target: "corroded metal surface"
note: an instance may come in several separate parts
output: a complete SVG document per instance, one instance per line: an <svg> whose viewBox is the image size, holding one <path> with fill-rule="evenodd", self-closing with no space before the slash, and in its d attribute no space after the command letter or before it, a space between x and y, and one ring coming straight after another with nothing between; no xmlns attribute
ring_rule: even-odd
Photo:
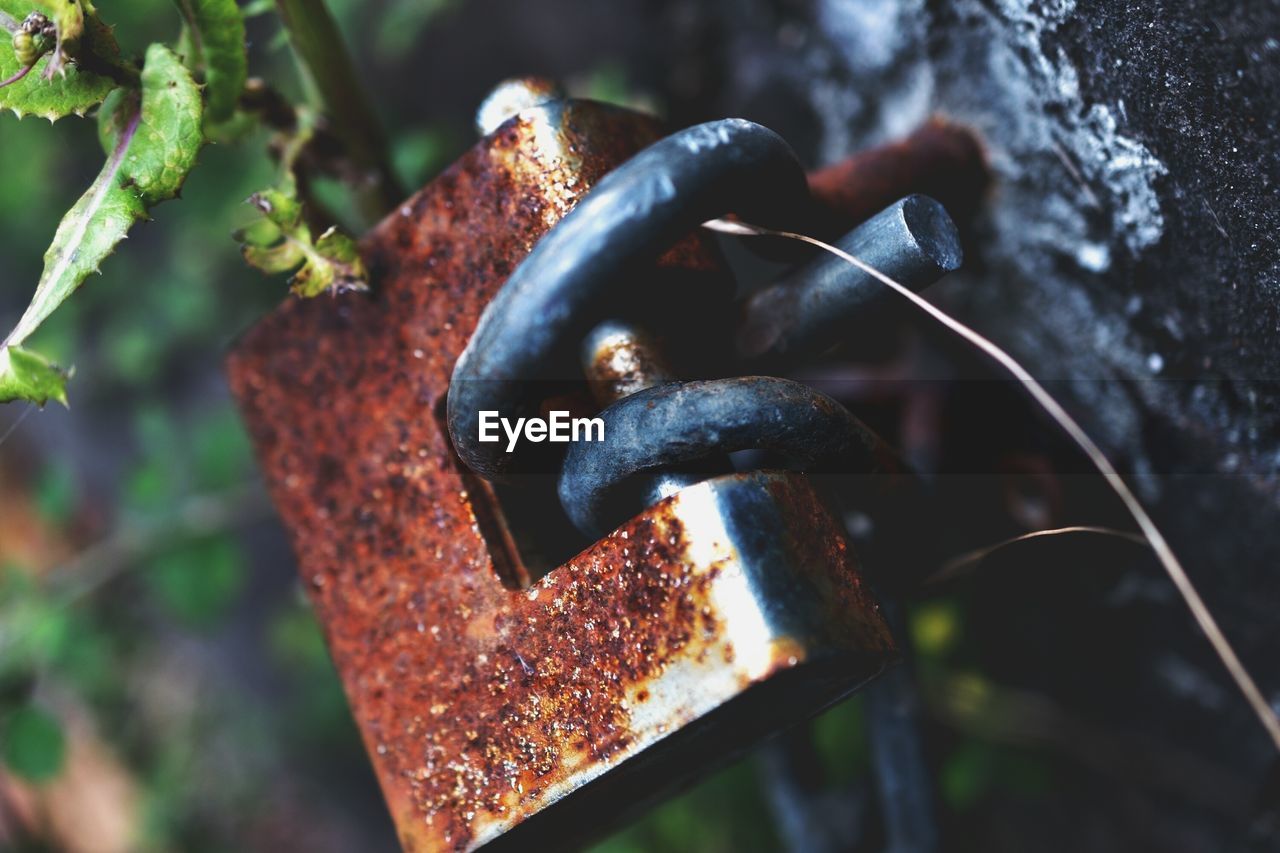
<svg viewBox="0 0 1280 853"><path fill-rule="evenodd" d="M403 843L407 850L464 850L496 840L502 844L569 843L693 771L704 769L755 737L832 701L878 671L892 653L891 642L833 523L803 478L786 474L737 475L702 483L650 509L524 590L525 575L490 490L463 470L448 442L440 414L450 372L489 298L533 244L601 174L658 135L650 120L597 105L560 104L527 111L476 147L370 234L362 246L376 276L376 292L286 303L247 334L229 358L230 378ZM696 243L687 241L662 262L708 270L712 262Z"/></svg>
<svg viewBox="0 0 1280 853"><path fill-rule="evenodd" d="M809 174L810 189L820 209L816 225L831 236L842 233L852 224L863 222L879 211L907 195L917 193L936 198L963 227L980 203L990 180L984 153L972 133L963 127L936 118L927 122L906 138L858 153L844 160Z"/></svg>
<svg viewBox="0 0 1280 853"><path fill-rule="evenodd" d="M583 372L594 397L601 407L650 387L674 380L676 375L667 362L661 341L645 330L633 324L610 320L597 325L584 339L581 356Z"/></svg>

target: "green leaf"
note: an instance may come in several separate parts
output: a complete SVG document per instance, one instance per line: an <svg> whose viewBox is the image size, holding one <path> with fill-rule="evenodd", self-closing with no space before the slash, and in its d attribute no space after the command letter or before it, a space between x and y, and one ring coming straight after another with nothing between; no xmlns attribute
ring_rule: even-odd
<svg viewBox="0 0 1280 853"><path fill-rule="evenodd" d="M247 77L247 61L244 17L234 0L175 0L187 23L196 66L203 70L206 87L206 101L205 120L212 124L223 122L233 116Z"/></svg>
<svg viewBox="0 0 1280 853"><path fill-rule="evenodd" d="M23 78L0 88L0 111L11 110L20 118L26 115L36 115L52 121L68 115L80 115L101 102L119 84L110 77L86 70L76 61L68 63L54 50L41 57ZM57 24L60 19L69 31L76 31L76 39L83 33L84 37L78 51L82 55L91 55L102 62L110 64L119 62L119 50L111 30L93 14L84 17L80 4L37 0L0 0L0 12L21 23L31 11L43 11ZM25 67L9 44L0 44L0 80L10 80ZM64 50L70 44L60 28ZM54 73L50 73L49 63L54 63Z"/></svg>
<svg viewBox="0 0 1280 853"><path fill-rule="evenodd" d="M67 405L66 386L68 374L34 352L15 346L0 349L0 403L22 399L42 405L51 399Z"/></svg>
<svg viewBox="0 0 1280 853"><path fill-rule="evenodd" d="M250 198L250 203L260 211L267 220L285 232L292 232L302 224L302 207L293 194L293 187L285 189L271 188L256 194Z"/></svg>
<svg viewBox="0 0 1280 853"><path fill-rule="evenodd" d="M180 59L164 45L152 44L148 49L141 77L142 89L141 122L136 136L127 153L123 176L138 190L148 206L176 196L194 163L203 141L201 125L202 111L199 89Z"/></svg>
<svg viewBox="0 0 1280 853"><path fill-rule="evenodd" d="M285 137L281 153L281 176L277 185L254 194L248 201L264 217L235 233L236 239L243 243L242 253L249 264L265 272L275 274L298 268L290 283L292 291L299 296L310 297L329 291L367 289L367 272L353 240L332 226L316 240L305 218L294 169L298 159L314 133L315 116L306 109L298 111L298 128L292 135Z"/></svg>
<svg viewBox="0 0 1280 853"><path fill-rule="evenodd" d="M66 746L62 729L57 719L46 712L33 706L24 706L13 713L3 730L3 757L5 765L16 775L33 782L47 781L58 774L63 764Z"/></svg>
<svg viewBox="0 0 1280 853"><path fill-rule="evenodd" d="M0 624L4 629L0 634L0 681L11 682L15 676L47 668L65 648L71 619L67 610L48 597L26 570L0 564ZM0 696L0 709L5 700Z"/></svg>
<svg viewBox="0 0 1280 853"><path fill-rule="evenodd" d="M455 147L446 131L434 127L397 134L392 154L393 162L397 175L404 184L410 186L420 186L433 174L441 169L447 162L450 150Z"/></svg>
<svg viewBox="0 0 1280 853"><path fill-rule="evenodd" d="M275 246L267 247L247 245L242 248L243 256L249 264L262 271L271 274L288 272L295 269L304 262L305 258L301 245L288 241L284 241Z"/></svg>
<svg viewBox="0 0 1280 853"><path fill-rule="evenodd" d="M10 349L22 343L99 265L125 236L134 222L145 217L148 207L175 196L193 165L202 141L200 91L175 53L155 43L148 50L141 78L141 107L137 113L129 109L127 95L114 96L101 127L104 140L113 143L113 150L99 176L63 219L45 256L45 267L31 303L2 346ZM17 393L0 399L34 399L14 374L15 359L0 364L0 388L16 389ZM120 116L131 113L127 121Z"/></svg>
<svg viewBox="0 0 1280 853"><path fill-rule="evenodd" d="M943 655L954 646L957 640L962 634L961 615L955 602L951 600L937 600L924 603L913 609L910 620L909 627L918 653L925 656L936 657Z"/></svg>
<svg viewBox="0 0 1280 853"><path fill-rule="evenodd" d="M301 205L289 193L293 184L286 180L284 188L274 188L254 195L249 201L262 213L264 218L237 232L236 237L243 243L242 254L249 264L272 275L298 268L290 283L293 293L303 297L312 297L331 290L367 290L367 271L359 255L356 243L348 236L331 227L314 241L303 217Z"/></svg>
<svg viewBox="0 0 1280 853"><path fill-rule="evenodd" d="M302 297L312 297L333 289L340 290L362 289L366 287L367 274L358 253L357 246L351 238L331 227L315 242L314 252L306 252L307 260L291 281L291 290Z"/></svg>
<svg viewBox="0 0 1280 853"><path fill-rule="evenodd" d="M98 136L104 153L109 157L114 153L139 108L141 92L119 88L110 93L104 100L97 114Z"/></svg>

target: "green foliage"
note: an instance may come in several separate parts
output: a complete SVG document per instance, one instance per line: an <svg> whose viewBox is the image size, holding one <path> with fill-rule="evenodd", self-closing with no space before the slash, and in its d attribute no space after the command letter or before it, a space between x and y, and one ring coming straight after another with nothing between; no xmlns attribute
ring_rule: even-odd
<svg viewBox="0 0 1280 853"><path fill-rule="evenodd" d="M272 622L269 639L269 645L275 662L282 670L291 671L328 668L330 664L322 631L311 610L307 606L298 605L281 611Z"/></svg>
<svg viewBox="0 0 1280 853"><path fill-rule="evenodd" d="M57 48L45 51L35 48L40 56L26 76L0 89L0 111L10 110L18 116L35 115L52 121L68 115L81 115L98 104L119 84L109 76L98 72L119 61L119 51L110 29L91 13L87 15L78 3L59 0L0 0L0 13L20 24L32 11L43 11L58 25L64 51L77 40L83 40L79 53L95 57L95 71L86 70L81 63L66 61ZM22 50L16 35L12 47L0 44L0 80L10 80L26 67L19 54Z"/></svg>
<svg viewBox="0 0 1280 853"><path fill-rule="evenodd" d="M47 781L57 775L63 764L65 753L65 739L59 721L47 712L37 707L28 705L19 708L11 714L3 727L3 760L8 769L18 776L33 782Z"/></svg>
<svg viewBox="0 0 1280 853"><path fill-rule="evenodd" d="M201 103L198 88L179 59L168 48L157 44L150 46L141 76L141 106L132 109L129 94L116 95L103 113L103 139L112 144L112 153L97 179L63 219L45 256L45 268L31 303L5 342L9 350L24 341L99 265L125 236L135 221L144 218L149 207L176 195L192 166L203 140L200 127ZM7 367L0 361L0 402L22 398L42 403L51 398L65 402L65 379L47 366L38 371L31 361L10 356Z"/></svg>
<svg viewBox="0 0 1280 853"><path fill-rule="evenodd" d="M864 701L861 695L857 695L827 711L812 722L812 734L815 750L823 760L826 777L833 785L848 785L865 776L871 765Z"/></svg>
<svg viewBox="0 0 1280 853"><path fill-rule="evenodd" d="M996 763L995 754L991 746L975 740L966 740L955 749L943 765L939 780L944 800L951 808L959 812L967 811L979 802L991 787Z"/></svg>
<svg viewBox="0 0 1280 853"><path fill-rule="evenodd" d="M1001 790L1023 796L1040 794L1051 788L1052 778L1042 757L1028 751L974 739L964 739L958 743L946 760L940 771L939 784L944 801L953 810L961 813L972 809L993 792Z"/></svg>
<svg viewBox="0 0 1280 853"><path fill-rule="evenodd" d="M166 46L154 44L149 47L141 76L141 104L140 121L132 142L128 143L121 171L127 189L135 191L145 205L150 206L176 196L194 164L203 140L201 127L202 105L199 88L179 58ZM113 149L118 150L123 137L112 132L119 124L119 120L108 123L107 138L116 141Z"/></svg>
<svg viewBox="0 0 1280 853"><path fill-rule="evenodd" d="M272 661L281 678L287 681L294 697L290 703L290 738L301 744L329 744L349 732L355 734L345 695L328 653L322 631L311 609L299 601L277 613L270 624L268 640Z"/></svg>
<svg viewBox="0 0 1280 853"><path fill-rule="evenodd" d="M151 206L178 195L204 141L242 141L262 125L273 130L283 176L274 189L253 196L264 222L243 231L244 257L268 272L293 271L292 290L302 296L366 287L366 272L353 239L324 224L300 192L295 170L304 149L314 140L316 106L293 108L260 81L249 86L244 17L265 12L271 3L254 3L242 11L235 0L173 0L184 23L177 52L156 41L148 47L141 70L121 56L112 31L88 0L0 0L0 28L12 38L9 46L0 42L0 109L54 119L100 106L97 130L108 159L97 178L63 218L46 253L45 264L30 305L0 346L0 401L66 402L66 374L45 357L20 347L125 238L133 223L146 217ZM331 174L352 174L344 162L381 163L384 176L392 174L384 153L350 141L380 139L355 82L329 72L325 86L309 88L342 130L326 141L326 152L308 165ZM304 83L333 68L350 69L350 63L322 5L313 5L286 20L286 26L303 25L297 37L305 68ZM133 327L117 331L110 344L108 365L120 375L143 381L157 373L162 345L148 329ZM114 10L136 28L155 17L123 7ZM351 150L331 150L334 138ZM430 158L429 149L414 158Z"/></svg>
<svg viewBox="0 0 1280 853"><path fill-rule="evenodd" d="M251 462L251 453L248 439L238 415L228 406L200 419L192 432L190 457L195 485L206 492L226 489L244 481Z"/></svg>
<svg viewBox="0 0 1280 853"><path fill-rule="evenodd" d="M218 536L186 543L156 558L143 574L144 581L156 601L177 620L193 628L208 628L214 626L239 594L244 582L243 558L235 544L228 537Z"/></svg>
<svg viewBox="0 0 1280 853"><path fill-rule="evenodd" d="M87 191L64 217L45 256L45 268L32 301L6 342L11 346L21 343L87 277L124 237L131 224L145 214L145 208L137 194L124 186L126 178L123 173L128 145L127 141L116 152Z"/></svg>
<svg viewBox="0 0 1280 853"><path fill-rule="evenodd" d="M30 296L41 274L41 257L61 219L113 154L142 106L142 62L148 43L163 42L182 58L205 101L202 132L208 140L181 191L181 204L165 205L155 222L133 231L91 282L50 314L16 351L78 368L72 403L101 446L49 458L44 449L61 445L66 435L35 442L36 457L5 476L36 475L25 486L44 529L6 544L34 563L7 584L0 564L0 773L12 712L47 697L93 720L93 729L132 780L140 819L131 850L243 850L248 834L300 813L293 780L368 778L367 758L315 620L298 595L288 599L280 560L271 557L266 584L256 582L252 607L242 594L249 565L224 525L240 526L245 519L217 520L222 494L252 496L249 445L220 382L218 366L230 336L279 302L282 287L263 287L228 234L252 214L268 228L278 227L242 203L252 192L280 181L281 146L296 136L292 55L267 49L277 22L255 20L254 76L263 79L281 112L265 110L259 82L235 94L231 118L214 124L216 78L207 55L198 63L189 33L176 43L182 16L173 3L102 3L126 54L107 64L87 50L97 16L87 4L80 43L69 47L65 76L46 77L51 44L32 41L40 56L20 87L0 87L0 250L9 300ZM357 175L340 143L327 134L302 157L299 203L318 242L329 224L361 221L349 197L316 198L315 188ZM57 115L87 111L95 123L19 121L9 114L7 98L52 95ZM23 452L23 435L65 422L65 415L11 411L2 421L26 420L2 450ZM419 176L450 153L433 151L430 140L413 140L409 167ZM322 816L335 796L308 782L306 809ZM86 80L100 80L100 89L76 103L57 103L58 92L82 93ZM242 655L246 635L262 642L262 659L247 661ZM245 684L263 673L283 686L267 692ZM0 63L12 70L8 37L0 30ZM245 12L271 13L274 3L246 3ZM353 3L371 33L378 20ZM134 438L121 434L139 410ZM201 634L193 641L173 641L188 631ZM22 486L6 482L6 499Z"/></svg>
<svg viewBox="0 0 1280 853"><path fill-rule="evenodd" d="M309 297L333 290L367 289L367 274L354 241L331 225L314 243L309 245L305 239L298 242L303 248L305 258L302 266L291 280L291 290L300 296Z"/></svg>
<svg viewBox="0 0 1280 853"><path fill-rule="evenodd" d="M961 615L956 602L946 599L940 599L921 603L912 610L909 625L913 641L919 653L927 657L940 657L951 649L962 632Z"/></svg>
<svg viewBox="0 0 1280 853"><path fill-rule="evenodd" d="M287 173L280 185L253 195L249 201L264 218L237 232L246 261L264 272L279 273L297 269L290 282L292 292L303 297L312 297L328 291L362 290L367 288L367 274L354 240L330 226L318 239L313 239L311 229L305 220L292 174Z"/></svg>
<svg viewBox="0 0 1280 853"><path fill-rule="evenodd" d="M40 355L17 346L8 346L0 350L0 403L22 398L43 406L50 399L67 404L65 385L68 374Z"/></svg>
<svg viewBox="0 0 1280 853"><path fill-rule="evenodd" d="M751 853L755 851L777 851L780 847L767 805L763 800L756 767L749 761L743 761L722 771L683 795L665 804L638 822L591 849L592 853L641 853L645 851L697 851L701 853Z"/></svg>
<svg viewBox="0 0 1280 853"><path fill-rule="evenodd" d="M149 406L141 411L134 425L137 446L146 450L142 461L126 478L122 496L124 505L129 511L145 516L153 516L166 510L185 493L195 490L201 493L216 493L245 483L251 462L248 439L237 415L228 402L198 414L190 424L178 424L161 407Z"/></svg>
<svg viewBox="0 0 1280 853"><path fill-rule="evenodd" d="M45 466L41 472L35 488L34 500L36 508L43 519L52 524L62 524L70 521L76 506L75 473L68 463L62 460L53 460Z"/></svg>
<svg viewBox="0 0 1280 853"><path fill-rule="evenodd" d="M393 164L402 183L410 187L419 187L447 163L447 156L451 149L459 147L444 133L436 129L424 129L401 134L396 140L393 149Z"/></svg>
<svg viewBox="0 0 1280 853"><path fill-rule="evenodd" d="M234 113L248 74L244 18L234 0L175 0L186 22L194 56L190 57L191 64L202 72L206 88L206 103L205 116L207 123L216 124L229 120Z"/></svg>
<svg viewBox="0 0 1280 853"><path fill-rule="evenodd" d="M0 567L0 679L6 680L47 665L62 653L69 628L68 616L44 595L27 573L13 566Z"/></svg>
<svg viewBox="0 0 1280 853"><path fill-rule="evenodd" d="M86 2L82 4L81 0L28 0L25 4L29 10L39 10L49 17L57 30L58 37L65 49L75 44L84 30L86 7L92 14L92 5Z"/></svg>

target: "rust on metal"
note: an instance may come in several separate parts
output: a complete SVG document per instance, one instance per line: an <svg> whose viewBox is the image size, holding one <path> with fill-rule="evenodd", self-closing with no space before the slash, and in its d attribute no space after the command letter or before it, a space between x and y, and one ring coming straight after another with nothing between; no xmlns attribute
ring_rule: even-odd
<svg viewBox="0 0 1280 853"><path fill-rule="evenodd" d="M564 100L566 96L561 87L554 81L538 77L519 77L502 81L493 89L478 108L475 119L476 130L483 137L497 129L509 118L526 109Z"/></svg>
<svg viewBox="0 0 1280 853"><path fill-rule="evenodd" d="M817 225L829 236L839 235L905 196L917 193L937 199L963 228L979 205L990 178L984 153L973 133L964 127L936 118L927 122L905 139L867 150L809 174L810 189L820 210Z"/></svg>
<svg viewBox="0 0 1280 853"><path fill-rule="evenodd" d="M636 753L677 741L677 729L740 697L769 696L768 709L787 706L786 698L760 691L792 683L776 673L834 666L844 680L838 691L812 685L810 713L876 672L893 655L892 643L840 534L804 478L788 474L737 475L702 483L656 505L528 587L512 545L484 535L502 515L491 492L462 471L438 416L451 370L489 299L532 246L605 172L660 135L652 119L594 104L567 102L527 109L480 143L370 233L361 246L376 281L374 293L288 301L246 334L229 357L229 377L405 849L462 850L517 836L512 827L546 825L543 812L585 786L602 792L618 767L634 767L637 784L652 785ZM795 597L791 612L817 610L831 634L806 633L775 614L773 598ZM659 263L710 270L715 260L690 236ZM767 552L751 553L728 524L750 525L763 514L773 529ZM770 712L750 714L751 725L774 723Z"/></svg>
<svg viewBox="0 0 1280 853"><path fill-rule="evenodd" d="M602 407L644 389L675 379L674 372L667 363L661 344L654 336L636 325L614 321L606 321L591 331L584 342L582 355L583 371L594 398Z"/></svg>

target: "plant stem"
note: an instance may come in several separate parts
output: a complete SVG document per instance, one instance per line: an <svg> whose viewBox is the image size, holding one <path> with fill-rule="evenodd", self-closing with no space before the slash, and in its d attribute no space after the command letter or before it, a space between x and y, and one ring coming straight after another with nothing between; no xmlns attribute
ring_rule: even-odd
<svg viewBox="0 0 1280 853"><path fill-rule="evenodd" d="M353 64L332 16L322 0L276 0L276 5L304 76L312 93L319 101L318 107L331 120L333 133L342 141L354 165L368 177L357 187L365 213L377 219L401 201L404 195L390 163L386 139L356 74Z"/></svg>

